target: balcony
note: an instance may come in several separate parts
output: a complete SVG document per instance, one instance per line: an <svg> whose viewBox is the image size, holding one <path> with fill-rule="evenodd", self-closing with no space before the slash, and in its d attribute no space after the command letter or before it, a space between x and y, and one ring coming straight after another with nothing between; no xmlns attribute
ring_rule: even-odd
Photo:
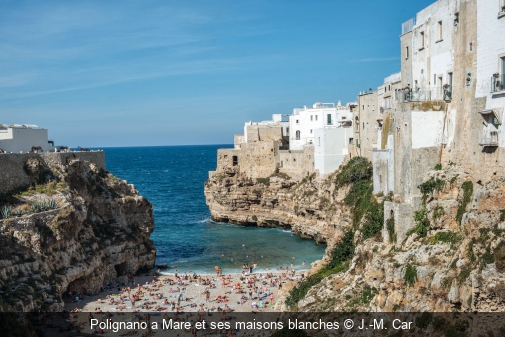
<svg viewBox="0 0 505 337"><path fill-rule="evenodd" d="M493 76L491 79L491 93L493 93L505 90L504 81L505 83L505 74L500 75L498 74L494 74L498 76Z"/></svg>
<svg viewBox="0 0 505 337"><path fill-rule="evenodd" d="M481 146L495 147L499 146L499 132L501 131L496 130L490 131L492 130L486 130L481 134L479 142L480 147Z"/></svg>
<svg viewBox="0 0 505 337"><path fill-rule="evenodd" d="M432 90L421 90L403 89L398 92L398 99L399 103L415 102L428 101L432 101Z"/></svg>

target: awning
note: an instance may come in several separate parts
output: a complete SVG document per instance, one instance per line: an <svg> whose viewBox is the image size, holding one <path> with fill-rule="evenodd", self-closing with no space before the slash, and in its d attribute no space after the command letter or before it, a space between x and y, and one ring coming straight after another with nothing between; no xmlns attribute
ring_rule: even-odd
<svg viewBox="0 0 505 337"><path fill-rule="evenodd" d="M482 116L491 114L493 117L493 123L497 125L501 125L502 123L503 108L490 108L492 109L487 109L479 112Z"/></svg>

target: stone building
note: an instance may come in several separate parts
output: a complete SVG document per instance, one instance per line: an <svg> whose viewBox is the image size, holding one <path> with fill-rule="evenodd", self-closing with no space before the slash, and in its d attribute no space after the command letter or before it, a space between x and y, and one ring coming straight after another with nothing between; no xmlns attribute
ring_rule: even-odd
<svg viewBox="0 0 505 337"><path fill-rule="evenodd" d="M402 25L401 46L401 78L396 88L396 105L389 109L390 115L386 113L389 103L383 100L384 113L382 131L377 138L377 148L373 154L374 176L374 193L394 191L397 204L385 202L385 214L397 217L401 214L404 229L409 227L412 217L407 215L420 206L421 194L418 187L428 172L438 164L443 166L453 163L464 168L475 181L489 181L499 170L503 175L503 149L505 142L501 137L505 98L504 78L505 64L505 39L496 38L505 34L505 9L501 0L438 0ZM374 140L367 144L361 144L362 148L373 148ZM390 116L389 123L385 123L386 116Z"/></svg>
<svg viewBox="0 0 505 337"><path fill-rule="evenodd" d="M310 107L293 109L293 115L274 114L271 121L255 122L246 122L244 128L244 134L235 134L233 149L218 149L218 162L216 171L210 175L226 173L229 177L240 172L253 179L268 177L276 171L285 173L295 178L301 178L316 172L322 176L336 170L349 155L349 144L353 142L352 119L351 109L356 106L352 102L342 106L340 102L336 105L332 103L317 103Z"/></svg>

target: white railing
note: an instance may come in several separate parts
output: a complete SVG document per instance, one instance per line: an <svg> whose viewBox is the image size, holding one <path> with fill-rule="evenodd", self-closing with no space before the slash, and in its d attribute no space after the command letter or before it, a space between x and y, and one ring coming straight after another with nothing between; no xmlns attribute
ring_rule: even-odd
<svg viewBox="0 0 505 337"><path fill-rule="evenodd" d="M416 17L412 18L402 24L402 35L407 33L411 31L416 24Z"/></svg>
<svg viewBox="0 0 505 337"><path fill-rule="evenodd" d="M497 130L492 130L494 131L489 130L485 130L480 136L479 145L484 146L498 146L499 144L499 131Z"/></svg>

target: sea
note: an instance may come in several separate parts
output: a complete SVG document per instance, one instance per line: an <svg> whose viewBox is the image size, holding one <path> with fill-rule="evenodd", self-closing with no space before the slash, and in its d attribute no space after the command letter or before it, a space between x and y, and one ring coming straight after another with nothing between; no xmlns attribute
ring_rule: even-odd
<svg viewBox="0 0 505 337"><path fill-rule="evenodd" d="M278 228L259 228L255 226L244 227L231 224L211 221L209 209L205 202L204 184L208 177L208 171L216 169L217 152L218 148L229 148L233 145L203 145L199 146L122 147L118 148L105 148L107 170L117 176L135 185L141 195L147 198L154 206L155 229L151 236L157 250L156 264L169 266L163 273L172 273L176 270L180 273L190 271L203 274L212 274L216 265L222 268L224 273L241 273L243 264L257 264L257 271L273 270L280 267L284 268L293 262L297 270L307 269L313 261L321 259L326 246L317 245L311 240L304 240L294 235L289 231ZM307 267L301 267L304 261Z"/></svg>

